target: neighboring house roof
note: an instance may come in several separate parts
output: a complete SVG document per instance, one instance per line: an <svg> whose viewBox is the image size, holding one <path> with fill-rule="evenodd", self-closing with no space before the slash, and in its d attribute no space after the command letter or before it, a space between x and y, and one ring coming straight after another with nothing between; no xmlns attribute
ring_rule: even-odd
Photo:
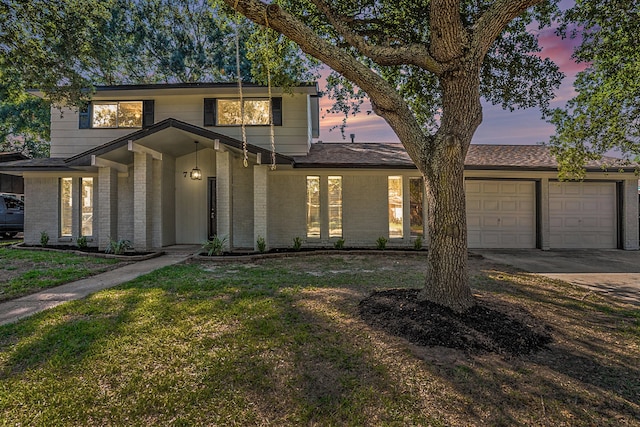
<svg viewBox="0 0 640 427"><path fill-rule="evenodd" d="M308 156L294 156L295 167L302 168L379 168L414 169L414 165L401 143L317 143L312 145ZM487 145L471 144L465 162L465 169L517 169L540 170L557 170L558 166L548 147L540 145ZM622 164L620 159L609 157L604 157L599 161L592 161L586 164L587 171L599 171L605 168L618 168L622 167L632 172L634 168Z"/></svg>
<svg viewBox="0 0 640 427"><path fill-rule="evenodd" d="M0 152L0 163L9 162L28 159L28 157L23 154L19 152Z"/></svg>
<svg viewBox="0 0 640 427"><path fill-rule="evenodd" d="M73 171L74 169L66 165L64 158L37 158L31 159L14 161L3 163L0 167L0 171L12 173L10 172L40 171Z"/></svg>

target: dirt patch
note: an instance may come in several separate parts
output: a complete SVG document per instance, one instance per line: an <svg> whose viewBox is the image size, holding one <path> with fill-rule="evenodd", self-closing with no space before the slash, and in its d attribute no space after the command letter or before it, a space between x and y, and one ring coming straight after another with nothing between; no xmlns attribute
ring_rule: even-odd
<svg viewBox="0 0 640 427"><path fill-rule="evenodd" d="M419 289L393 289L375 292L360 302L359 307L360 316L370 325L407 340L415 345L432 347L437 346L461 350L469 354L475 354L488 352L509 355L519 355L532 353L544 348L551 342L550 328L535 318L525 310L513 304L503 303L493 298L477 298L477 305L465 313L459 314L449 309L427 301L419 301Z"/></svg>

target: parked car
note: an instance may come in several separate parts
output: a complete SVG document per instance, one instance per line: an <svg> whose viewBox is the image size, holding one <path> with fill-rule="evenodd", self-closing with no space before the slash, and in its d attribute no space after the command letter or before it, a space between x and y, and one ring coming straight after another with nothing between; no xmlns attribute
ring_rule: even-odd
<svg viewBox="0 0 640 427"><path fill-rule="evenodd" d="M12 238L18 233L24 231L24 202L13 196L2 195L0 198L0 237L5 237Z"/></svg>

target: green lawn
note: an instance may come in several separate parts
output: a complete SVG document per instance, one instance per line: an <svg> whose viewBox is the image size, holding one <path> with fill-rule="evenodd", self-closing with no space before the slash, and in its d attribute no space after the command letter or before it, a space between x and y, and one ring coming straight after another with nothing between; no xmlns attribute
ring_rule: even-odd
<svg viewBox="0 0 640 427"><path fill-rule="evenodd" d="M10 249L0 245L0 302L4 301L83 278L112 268L120 262L118 260L98 258L83 256L68 253L49 251L35 251Z"/></svg>
<svg viewBox="0 0 640 427"><path fill-rule="evenodd" d="M554 342L547 351L523 357L505 357L489 354L473 356L442 348L419 348L365 324L358 316L358 302L374 289L420 286L425 255L379 255L317 256L266 260L252 264L193 264L168 267L124 285L59 307L14 324L0 327L0 425L62 425L226 425L320 426L407 425L586 425L640 425L640 316L635 307L604 299L568 285L472 261L474 289L484 298L491 297L522 306L552 326Z"/></svg>

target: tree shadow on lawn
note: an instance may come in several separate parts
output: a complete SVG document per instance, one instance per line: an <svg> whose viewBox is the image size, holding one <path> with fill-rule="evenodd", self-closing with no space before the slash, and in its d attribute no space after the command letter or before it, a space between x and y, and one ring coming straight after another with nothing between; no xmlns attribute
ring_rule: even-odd
<svg viewBox="0 0 640 427"><path fill-rule="evenodd" d="M47 365L55 368L60 372L65 372L82 361L92 350L96 344L116 335L126 325L130 322L137 307L144 303L144 296L132 294L117 299L124 302L115 311L108 291L89 297L91 300L104 299L102 307L91 306L88 310L87 300L72 301L19 322L3 326L6 332L0 342L0 349L8 349L9 354L0 367L0 379L6 379Z"/></svg>
<svg viewBox="0 0 640 427"><path fill-rule="evenodd" d="M283 286L260 282L260 269L281 263L265 262L253 275L238 267L219 267L215 273L183 267L161 270L115 290L125 295L134 288L130 296L111 301L106 291L90 298L105 298L99 309L81 300L49 314L44 313L10 328L0 347L7 348L17 343L0 374L0 380L56 361L59 370L69 370L108 339L129 328L154 337L156 342L167 347L177 343L181 348L160 348L141 364L158 368L158 372L145 379L145 390L139 390L135 382L122 388L112 385L115 394L124 393L130 388L154 395L123 410L126 416L146 417L159 423L175 415L163 412L178 411L194 424L205 420L210 423L376 425L387 424L422 425L575 425L634 424L640 420L637 318L630 318L626 306L596 299L580 300L578 291L504 270L487 271L474 282L481 300L489 301L490 317L501 319L505 306L521 325L535 324L534 331L549 333L554 340L537 352L504 352L505 343L487 345L488 330L473 327L469 337L482 336L481 345L462 349L411 343L396 333L383 330L384 325L370 326L359 314L359 304L376 285L337 285L327 278L323 287L316 276L295 276ZM162 388L165 369L184 369L192 375L175 379L186 383L179 397ZM190 322L189 328L177 328L175 341L163 342L165 329L182 321ZM72 351L56 348L56 341L75 340ZM101 411L108 415L110 401L97 396ZM624 339L624 325L637 328L628 333L629 348ZM285 265L309 272L309 259L300 266ZM154 319L140 326L142 312ZM489 328L500 334L501 324L492 324ZM129 373L126 363L122 367L123 382ZM214 317L223 309L229 318ZM171 274L189 279L172 281ZM163 303L150 300L160 295Z"/></svg>
<svg viewBox="0 0 640 427"><path fill-rule="evenodd" d="M481 280L478 284L492 292L481 292L478 307L466 315L458 315L434 305L417 301L417 290L393 290L374 293L360 304L360 316L372 327L409 341L416 355L435 365L431 370L445 378L460 391L471 398L467 405L467 412L491 417L491 424L520 424L524 419L513 416L519 406L528 406L544 420L550 413L563 411L579 424L594 424L593 419L625 421L631 423L640 421L640 360L637 353L639 317L634 307L594 296L585 302L587 291L557 282L550 284L525 273L492 271L488 273L492 280ZM466 356L454 359L462 362L450 365L442 354L451 354L451 349L461 350Z"/></svg>

